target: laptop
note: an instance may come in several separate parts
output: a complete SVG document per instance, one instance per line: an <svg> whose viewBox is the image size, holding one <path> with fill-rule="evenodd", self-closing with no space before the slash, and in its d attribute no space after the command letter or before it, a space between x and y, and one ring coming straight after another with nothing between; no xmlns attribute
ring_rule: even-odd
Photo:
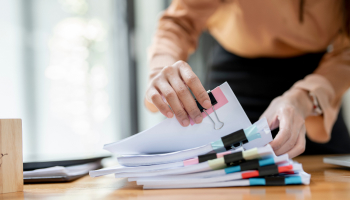
<svg viewBox="0 0 350 200"><path fill-rule="evenodd" d="M337 165L343 166L350 167L350 155L346 155L344 156L340 156L328 157L324 157L323 162L325 163Z"/></svg>

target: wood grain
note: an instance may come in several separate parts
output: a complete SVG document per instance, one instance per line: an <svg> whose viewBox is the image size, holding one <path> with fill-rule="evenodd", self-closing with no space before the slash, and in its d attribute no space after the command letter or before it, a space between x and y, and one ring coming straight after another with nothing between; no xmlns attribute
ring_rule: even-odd
<svg viewBox="0 0 350 200"><path fill-rule="evenodd" d="M170 200L174 199L187 200L191 200L195 199L206 200L235 199L245 200L252 199L256 200L261 199L315 199L320 200L327 199L332 199L341 200L350 199L350 172L349 168L342 168L327 164L322 163L323 156L302 156L295 159L303 164L305 171L311 174L311 184L307 186L300 185L278 186L265 186L243 187L195 189L149 190L142 190L142 186L138 186L133 182L129 183L124 179L115 179L112 175L95 178L85 177L76 181L69 183L33 184L24 186L24 192L10 193L0 195L0 199L22 200L23 199L72 199L77 200L82 199L86 200L93 199L126 199L149 200Z"/></svg>
<svg viewBox="0 0 350 200"><path fill-rule="evenodd" d="M0 119L0 193L7 193L12 192L23 191L23 168L22 145L22 124L21 119Z"/></svg>

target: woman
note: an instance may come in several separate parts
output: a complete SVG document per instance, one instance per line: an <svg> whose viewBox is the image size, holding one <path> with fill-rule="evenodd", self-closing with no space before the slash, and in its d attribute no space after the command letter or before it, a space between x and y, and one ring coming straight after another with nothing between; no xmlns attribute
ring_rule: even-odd
<svg viewBox="0 0 350 200"><path fill-rule="evenodd" d="M146 95L146 104L149 109L158 111L170 118L175 115L181 125L189 126L189 116L197 123L201 123L202 116L187 86L189 87L203 108L210 108L211 104L205 89L186 61L189 54L195 50L198 38L202 31L207 29L220 44L215 50L211 70L208 76L208 88L213 88L227 80L251 121L257 121L261 115L266 117L272 130L280 127L271 144L277 155L288 153L291 158L304 152L308 154L327 153L350 153L350 139L342 117L339 113L342 97L350 85L350 4L349 0L287 0L283 1L275 0L256 1L252 0L233 0L229 1L211 0L175 0L161 17L150 52L150 82Z"/></svg>

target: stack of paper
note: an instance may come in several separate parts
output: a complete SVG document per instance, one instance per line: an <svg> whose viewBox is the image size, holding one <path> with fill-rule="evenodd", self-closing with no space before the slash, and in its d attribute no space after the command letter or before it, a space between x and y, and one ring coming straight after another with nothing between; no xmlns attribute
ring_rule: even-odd
<svg viewBox="0 0 350 200"><path fill-rule="evenodd" d="M272 141L271 131L265 118L251 124L228 84L224 84L211 91L215 99L214 109L207 110L209 116L203 115L204 119L201 124L192 124L188 127L182 127L175 118L167 119L154 127L138 134L115 143L105 145L105 149L120 155L118 159L120 166L98 170L90 171L90 176L95 177L114 173L116 178L127 177L129 181L135 181L146 189L181 188L224 187L255 185L277 185L300 184L309 184L310 176L303 171L301 164L293 162L287 155L276 156L268 143ZM219 120L224 122L224 126L218 130L213 129Z"/></svg>
<svg viewBox="0 0 350 200"><path fill-rule="evenodd" d="M40 169L38 169L30 171L24 171L23 174L24 178L52 177L63 176L76 176L85 175L91 170L101 167L101 165L100 161L97 161L93 162L79 165L69 166L68 167L58 166Z"/></svg>

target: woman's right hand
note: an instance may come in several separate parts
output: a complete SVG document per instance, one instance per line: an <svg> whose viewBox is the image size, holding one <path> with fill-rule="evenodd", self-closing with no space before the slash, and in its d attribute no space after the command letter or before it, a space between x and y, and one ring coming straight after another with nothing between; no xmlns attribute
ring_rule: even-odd
<svg viewBox="0 0 350 200"><path fill-rule="evenodd" d="M153 68L150 77L150 82L146 94L146 100L154 104L162 114L169 118L173 118L173 113L182 126L186 127L190 124L189 117L191 117L195 123L199 124L203 121L202 115L196 104L196 103L189 89L191 90L197 100L204 108L209 109L211 104L209 96L198 78L187 63L183 61L178 61L171 66L167 66L160 68ZM167 106L170 105L171 109Z"/></svg>

